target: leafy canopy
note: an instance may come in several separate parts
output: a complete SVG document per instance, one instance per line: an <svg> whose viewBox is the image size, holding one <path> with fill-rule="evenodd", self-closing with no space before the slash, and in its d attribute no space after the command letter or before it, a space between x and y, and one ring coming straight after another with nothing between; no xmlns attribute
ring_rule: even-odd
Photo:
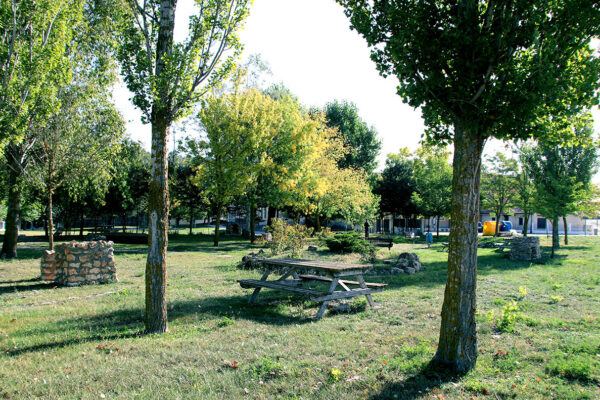
<svg viewBox="0 0 600 400"><path fill-rule="evenodd" d="M484 136L504 139L537 137L565 141L576 138L567 128L568 117L591 105L597 104L598 78L600 70L600 61L588 46L591 38L600 34L600 3L583 0L547 1L543 0L508 1L452 0L429 1L411 0L376 1L354 0L338 0L350 18L353 28L363 35L371 47L372 56L382 76L395 75L400 81L398 92L407 103L414 107L421 107L427 129L426 138L434 142L452 142L454 133L452 127L458 124L463 128L474 129ZM566 116L555 122L553 129L540 129L552 115L563 115L562 111L568 111Z"/></svg>

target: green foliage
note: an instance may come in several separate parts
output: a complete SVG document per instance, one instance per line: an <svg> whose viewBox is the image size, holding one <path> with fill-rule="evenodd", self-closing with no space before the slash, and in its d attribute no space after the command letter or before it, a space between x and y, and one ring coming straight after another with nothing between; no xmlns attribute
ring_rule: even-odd
<svg viewBox="0 0 600 400"><path fill-rule="evenodd" d="M341 374L342 376L341 370L335 368L331 368L327 381L331 384L335 383L339 381Z"/></svg>
<svg viewBox="0 0 600 400"><path fill-rule="evenodd" d="M553 295L551 298L550 304L556 304L560 302L565 299L561 296L557 296Z"/></svg>
<svg viewBox="0 0 600 400"><path fill-rule="evenodd" d="M272 255L280 254L286 251L290 251L290 257L295 259L299 257L308 238L312 232L312 228L308 228L304 225L295 224L293 225L289 225L284 221L280 219L273 219L272 225L266 230L272 234L272 240L268 245Z"/></svg>
<svg viewBox="0 0 600 400"><path fill-rule="evenodd" d="M394 75L401 81L397 93L412 107L421 107L427 129L425 138L436 143L452 141L455 132L451 127L459 124L465 129L476 129L481 135L502 139L540 137L568 140L574 136L563 129L536 129L551 119L552 110L561 110L573 115L584 107L595 104L600 62L589 46L590 39L600 33L600 16L594 2L548 2L541 0L515 3L508 9L491 1L465 2L446 0L434 3L406 0L396 2L351 0L337 0L345 8L352 27L364 36L371 49L371 56L382 76ZM561 124L555 121L555 128Z"/></svg>
<svg viewBox="0 0 600 400"><path fill-rule="evenodd" d="M415 206L412 201L412 194L416 191L413 169L413 164L409 157L409 153L408 149L402 149L398 154L388 154L385 164L385 168L380 175L380 177L375 183L373 192L381 198L379 208L381 212L407 216L414 214L416 210Z"/></svg>
<svg viewBox="0 0 600 400"><path fill-rule="evenodd" d="M329 250L329 251L337 253L359 253L366 261L374 261L376 253L376 248L362 237L358 232L352 231L347 231L349 232L340 233L328 238L325 238L325 242Z"/></svg>
<svg viewBox="0 0 600 400"><path fill-rule="evenodd" d="M336 100L325 105L325 116L327 125L332 128L338 128L345 147L349 150L338 162L340 168L344 168L361 169L370 175L377 166L377 157L381 148L381 142L377 137L377 132L373 127L369 127L359 116L357 107L354 103Z"/></svg>
<svg viewBox="0 0 600 400"><path fill-rule="evenodd" d="M417 152L417 156L414 160L414 173L415 191L412 195L412 201L417 209L419 214L428 217L436 217L449 216L451 203L452 175L452 167L449 163L449 152L445 150L436 148L421 147Z"/></svg>
<svg viewBox="0 0 600 400"><path fill-rule="evenodd" d="M152 123L152 108L166 110L169 115L169 123L187 114L200 98L212 88L218 87L234 68L236 59L241 52L242 46L237 34L249 11L249 0L210 0L203 3L189 19L188 36L180 43L172 42L173 32L165 32L165 37L159 38L159 25L167 18L161 18L161 11L165 13L159 1L147 1L141 6L134 1L128 1L130 8L128 18L121 23L122 41L118 55L124 80L129 90L134 93L133 102L142 112L144 121Z"/></svg>
<svg viewBox="0 0 600 400"><path fill-rule="evenodd" d="M32 122L39 123L44 120L47 114L56 111L59 105L56 96L59 87L69 82L72 77L69 62L65 56L72 45L71 41L77 29L81 29L85 24L83 9L85 1L81 0L65 2L53 1L23 1L7 0L0 3L0 86L0 149L9 139L17 143L21 140Z"/></svg>
<svg viewBox="0 0 600 400"><path fill-rule="evenodd" d="M496 217L496 221L502 221L505 214L509 214L515 198L518 192L515 177L517 173L517 164L515 160L507 158L503 153L499 152L496 155L488 159L488 169L482 174L481 191L481 206L490 209ZM498 232L500 224L496 223L496 235Z"/></svg>
<svg viewBox="0 0 600 400"><path fill-rule="evenodd" d="M546 372L555 376L559 376L568 380L576 380L587 381L592 378L592 367L594 364L592 357L588 355L575 355L577 356L570 355L567 357L562 353L554 352L550 361L546 366Z"/></svg>
<svg viewBox="0 0 600 400"><path fill-rule="evenodd" d="M282 365L274 361L264 358L262 358L257 360L255 365L250 368L250 374L252 378L262 380L267 380L275 378L284 375L284 370Z"/></svg>
<svg viewBox="0 0 600 400"><path fill-rule="evenodd" d="M535 190L535 197L534 208L541 214L557 223L558 218L584 209L593 192L591 184L591 179L598 167L598 149L597 144L593 142L593 129L587 115L582 115L573 122L572 129L580 144L566 146L562 146L540 143L533 147L524 147L521 156L534 184ZM553 246L557 246L558 235L555 234Z"/></svg>

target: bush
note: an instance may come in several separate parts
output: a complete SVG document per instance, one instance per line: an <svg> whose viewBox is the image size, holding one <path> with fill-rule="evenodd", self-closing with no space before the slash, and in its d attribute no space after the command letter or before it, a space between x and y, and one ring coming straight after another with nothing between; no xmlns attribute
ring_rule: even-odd
<svg viewBox="0 0 600 400"><path fill-rule="evenodd" d="M290 251L290 256L293 258L298 258L306 242L306 240L312 232L312 228L308 228L304 225L287 225L282 219L274 219L271 226L266 230L272 234L272 241L268 244L272 255L280 254L286 251Z"/></svg>
<svg viewBox="0 0 600 400"><path fill-rule="evenodd" d="M588 381L592 379L592 365L593 361L590 356L571 356L567 358L563 355L559 353L554 353L552 356L552 360L546 365L546 372L554 376L558 376L570 380Z"/></svg>
<svg viewBox="0 0 600 400"><path fill-rule="evenodd" d="M354 231L348 231L325 239L325 242L329 250L329 251L339 253L359 253L365 260L372 261L375 259L376 251L375 247L363 239L359 233Z"/></svg>

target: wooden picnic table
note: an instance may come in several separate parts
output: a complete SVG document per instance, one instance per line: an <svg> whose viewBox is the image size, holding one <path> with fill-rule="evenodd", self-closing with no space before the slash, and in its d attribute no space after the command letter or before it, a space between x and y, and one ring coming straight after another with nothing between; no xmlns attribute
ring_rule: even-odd
<svg viewBox="0 0 600 400"><path fill-rule="evenodd" d="M382 291L387 284L375 283L368 283L364 281L363 272L373 266L369 264L345 264L310 260L288 259L266 259L262 262L265 266L265 271L259 280L249 279L237 280L243 288L255 288L249 299L249 304L253 304L262 288L267 288L304 294L310 297L314 302L323 302L315 318L321 319L330 301L364 295L370 306L375 306L371 294ZM303 286L304 282L317 281L330 283L328 291L312 289ZM273 271L280 271L281 276L274 280L266 280ZM342 278L354 276L357 280L347 280ZM344 290L337 290L338 284Z"/></svg>

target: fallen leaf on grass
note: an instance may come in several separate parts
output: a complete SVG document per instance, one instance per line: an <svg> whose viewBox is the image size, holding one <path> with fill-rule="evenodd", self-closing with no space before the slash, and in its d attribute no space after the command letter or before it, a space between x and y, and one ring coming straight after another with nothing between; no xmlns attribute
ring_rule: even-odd
<svg viewBox="0 0 600 400"><path fill-rule="evenodd" d="M225 364L226 366L231 368L236 369L238 368L238 362L236 361L232 362L229 362Z"/></svg>

